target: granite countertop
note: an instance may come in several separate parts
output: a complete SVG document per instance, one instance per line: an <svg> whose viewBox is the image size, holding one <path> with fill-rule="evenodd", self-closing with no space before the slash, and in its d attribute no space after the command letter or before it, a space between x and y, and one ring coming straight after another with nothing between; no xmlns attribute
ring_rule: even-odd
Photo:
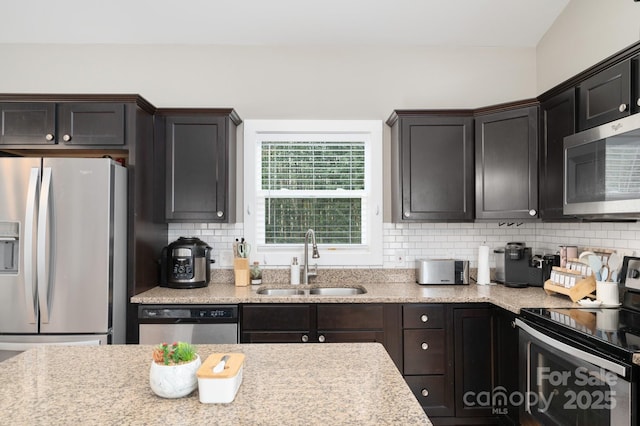
<svg viewBox="0 0 640 426"><path fill-rule="evenodd" d="M4 419L13 424L38 424L57 425L80 424L174 425L181 424L278 424L337 424L372 425L393 424L430 425L428 418L381 344L376 343L316 344L198 345L198 352L203 360L214 352L245 353L243 381L233 402L228 404L200 404L197 390L187 397L176 399L163 399L152 393L149 384L149 371L153 345L111 345L95 347L41 347L27 351L0 364L0 410Z"/></svg>
<svg viewBox="0 0 640 426"><path fill-rule="evenodd" d="M531 307L562 308L579 306L563 295L547 295L541 287L509 288L502 285L419 285L415 283L399 282L390 283L380 282L359 282L351 284L344 282L339 284L322 284L322 286L362 286L367 290L366 294L350 296L276 296L260 295L255 292L263 286L253 286L239 287L226 283L210 283L207 287L187 290L157 287L132 297L130 302L142 304L221 304L252 303L469 303L488 302L516 313L522 308ZM286 287L281 284L267 285L267 287ZM300 284L299 288L309 287Z"/></svg>

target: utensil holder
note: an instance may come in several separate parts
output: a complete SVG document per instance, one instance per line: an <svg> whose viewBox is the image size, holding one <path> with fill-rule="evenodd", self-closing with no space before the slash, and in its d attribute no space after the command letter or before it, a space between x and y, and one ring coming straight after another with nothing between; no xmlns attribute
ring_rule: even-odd
<svg viewBox="0 0 640 426"><path fill-rule="evenodd" d="M234 258L235 286L248 286L250 283L250 279L249 258Z"/></svg>

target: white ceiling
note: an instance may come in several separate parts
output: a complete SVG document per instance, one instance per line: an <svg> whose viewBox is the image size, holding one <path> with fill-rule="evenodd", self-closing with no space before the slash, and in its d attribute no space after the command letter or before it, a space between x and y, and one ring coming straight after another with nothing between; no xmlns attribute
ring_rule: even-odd
<svg viewBox="0 0 640 426"><path fill-rule="evenodd" d="M0 5L0 43L213 44L236 45L412 45L441 46L517 46L535 47L570 0L238 0L4 0Z"/></svg>

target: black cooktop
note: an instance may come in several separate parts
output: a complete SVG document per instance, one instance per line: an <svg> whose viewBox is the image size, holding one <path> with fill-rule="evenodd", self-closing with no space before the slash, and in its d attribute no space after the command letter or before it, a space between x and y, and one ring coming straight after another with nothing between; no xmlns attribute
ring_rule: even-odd
<svg viewBox="0 0 640 426"><path fill-rule="evenodd" d="M640 294L628 292L624 296L623 306L616 308L526 308L521 310L521 317L526 320L544 329L553 331L558 335L568 340L577 341L583 345L627 361L631 361L634 353L640 353Z"/></svg>

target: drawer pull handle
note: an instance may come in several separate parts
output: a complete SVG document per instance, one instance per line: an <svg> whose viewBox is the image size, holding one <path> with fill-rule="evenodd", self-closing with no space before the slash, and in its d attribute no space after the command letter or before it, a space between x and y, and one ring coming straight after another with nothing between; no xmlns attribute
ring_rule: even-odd
<svg viewBox="0 0 640 426"><path fill-rule="evenodd" d="M429 347L428 343L424 342L421 344L421 348L424 350L427 350Z"/></svg>
<svg viewBox="0 0 640 426"><path fill-rule="evenodd" d="M423 323L426 323L428 320L428 316L426 314L422 314L420 318Z"/></svg>
<svg viewBox="0 0 640 426"><path fill-rule="evenodd" d="M429 391L427 389L423 389L421 390L421 394L423 397L427 397L429 395Z"/></svg>

